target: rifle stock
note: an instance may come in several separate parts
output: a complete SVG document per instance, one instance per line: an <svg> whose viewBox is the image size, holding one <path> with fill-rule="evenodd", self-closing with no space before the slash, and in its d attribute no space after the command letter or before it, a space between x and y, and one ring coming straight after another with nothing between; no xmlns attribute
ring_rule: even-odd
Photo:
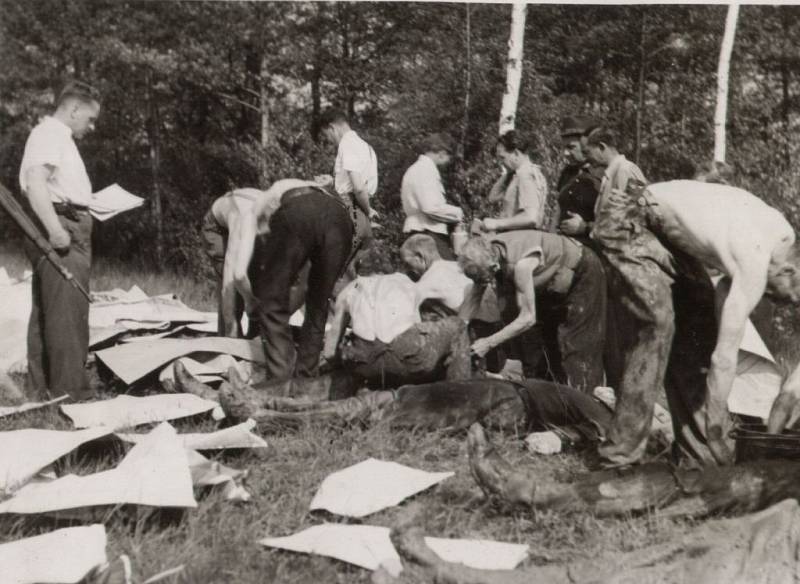
<svg viewBox="0 0 800 584"><path fill-rule="evenodd" d="M67 268L60 263L57 253L50 243L42 234L13 195L4 185L0 184L0 205L7 213L28 239L40 250L43 255L63 277L85 297L91 304L92 300L88 292L75 278Z"/></svg>

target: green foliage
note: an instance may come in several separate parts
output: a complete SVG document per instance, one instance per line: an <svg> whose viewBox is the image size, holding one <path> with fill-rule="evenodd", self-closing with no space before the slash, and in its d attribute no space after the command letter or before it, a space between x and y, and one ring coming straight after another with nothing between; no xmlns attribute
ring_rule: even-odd
<svg viewBox="0 0 800 584"><path fill-rule="evenodd" d="M471 213L487 213L484 196L496 175L494 144L503 89L510 16L509 5L372 2L238 2L71 0L0 0L0 52L0 181L14 187L25 140L36 119L50 110L54 94L67 78L79 77L98 86L104 95L100 127L80 145L96 190L114 182L149 199L149 206L97 227L96 253L118 261L140 261L197 273L204 270L196 228L212 200L232 187L265 186L277 178L329 173L335 151L318 140L318 115L326 105L338 105L351 113L356 127L377 150L381 181L376 207L383 213L384 238L400 241L399 185L404 171L417 155L416 144L427 131L448 131L457 139L462 155L445 176L447 191ZM711 156L717 58L725 17L725 6L615 6L531 5L528 10L522 87L517 118L517 129L536 134L541 164L552 185L561 167L558 127L561 116L586 112L605 119L620 131L629 158L639 152L640 163L651 181L686 177ZM738 169L740 183L776 205L798 224L796 173L791 172L798 155L797 126L799 103L796 74L800 60L800 27L797 7L743 6L733 57L729 112L729 161Z"/></svg>

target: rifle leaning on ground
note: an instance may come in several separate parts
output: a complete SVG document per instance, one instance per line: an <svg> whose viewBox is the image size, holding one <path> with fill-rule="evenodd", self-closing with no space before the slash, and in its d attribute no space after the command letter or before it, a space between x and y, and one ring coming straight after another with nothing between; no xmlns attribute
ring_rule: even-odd
<svg viewBox="0 0 800 584"><path fill-rule="evenodd" d="M88 302L93 302L87 290L75 278L67 268L60 263L57 253L48 240L41 234L39 230L10 191L0 183L0 205L7 213L24 234L42 253L44 258L48 260L59 273L63 277L85 297Z"/></svg>

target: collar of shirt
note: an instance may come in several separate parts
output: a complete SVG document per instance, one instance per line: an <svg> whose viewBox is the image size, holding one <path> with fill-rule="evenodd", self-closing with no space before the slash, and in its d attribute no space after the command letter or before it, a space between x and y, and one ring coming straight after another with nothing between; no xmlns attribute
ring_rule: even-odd
<svg viewBox="0 0 800 584"><path fill-rule="evenodd" d="M73 133L72 129L63 122L57 118L52 116L44 116L41 121L51 126L54 130L62 133L71 138L73 138Z"/></svg>
<svg viewBox="0 0 800 584"><path fill-rule="evenodd" d="M434 161L430 157L425 154L420 154L417 160L422 164L428 167L429 170L434 170L439 175L439 171Z"/></svg>

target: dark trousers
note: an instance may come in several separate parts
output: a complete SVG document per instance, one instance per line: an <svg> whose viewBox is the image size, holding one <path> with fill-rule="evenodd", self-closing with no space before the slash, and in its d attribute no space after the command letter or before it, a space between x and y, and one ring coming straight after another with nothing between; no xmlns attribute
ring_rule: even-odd
<svg viewBox="0 0 800 584"><path fill-rule="evenodd" d="M412 231L405 234L408 236L419 234L430 236L434 241L440 256L445 260L455 260L456 256L451 246L451 242L448 235L423 229L422 231Z"/></svg>
<svg viewBox="0 0 800 584"><path fill-rule="evenodd" d="M594 233L611 268L608 273L611 302L616 304L617 335L624 352L624 365L615 412L607 439L599 448L600 457L612 465L638 462L644 454L651 426L655 401L664 386L672 418L678 451L701 463L714 463L715 458L708 446L705 370L709 365L716 338L713 288L701 265L695 260L669 250L656 236L658 218L656 210L639 205L636 197L628 195L607 200L596 220Z"/></svg>
<svg viewBox="0 0 800 584"><path fill-rule="evenodd" d="M28 385L29 395L40 396L44 393L53 396L68 394L74 399L84 399L91 396L85 366L88 352L89 334L88 318L89 304L82 294L70 284L32 244L26 244L26 252L33 266L32 291L32 309L29 323L27 343L28 363ZM59 215L58 219L71 238L71 243L67 252L59 255L60 262L88 292L90 275L92 219L88 212L78 212L71 219Z"/></svg>
<svg viewBox="0 0 800 584"><path fill-rule="evenodd" d="M315 189L305 188L289 190L283 197L282 204L270 220L270 231L263 243L263 252L260 257L255 292L261 303L258 316L265 353L267 374L273 379L286 379L293 376L306 377L316 375L323 339L329 299L336 281L342 273L351 251L353 235L353 224L344 205L338 200ZM290 289L307 260L310 264L305 302L306 308L305 319L299 336L295 362L295 351L289 324L290 313Z"/></svg>

